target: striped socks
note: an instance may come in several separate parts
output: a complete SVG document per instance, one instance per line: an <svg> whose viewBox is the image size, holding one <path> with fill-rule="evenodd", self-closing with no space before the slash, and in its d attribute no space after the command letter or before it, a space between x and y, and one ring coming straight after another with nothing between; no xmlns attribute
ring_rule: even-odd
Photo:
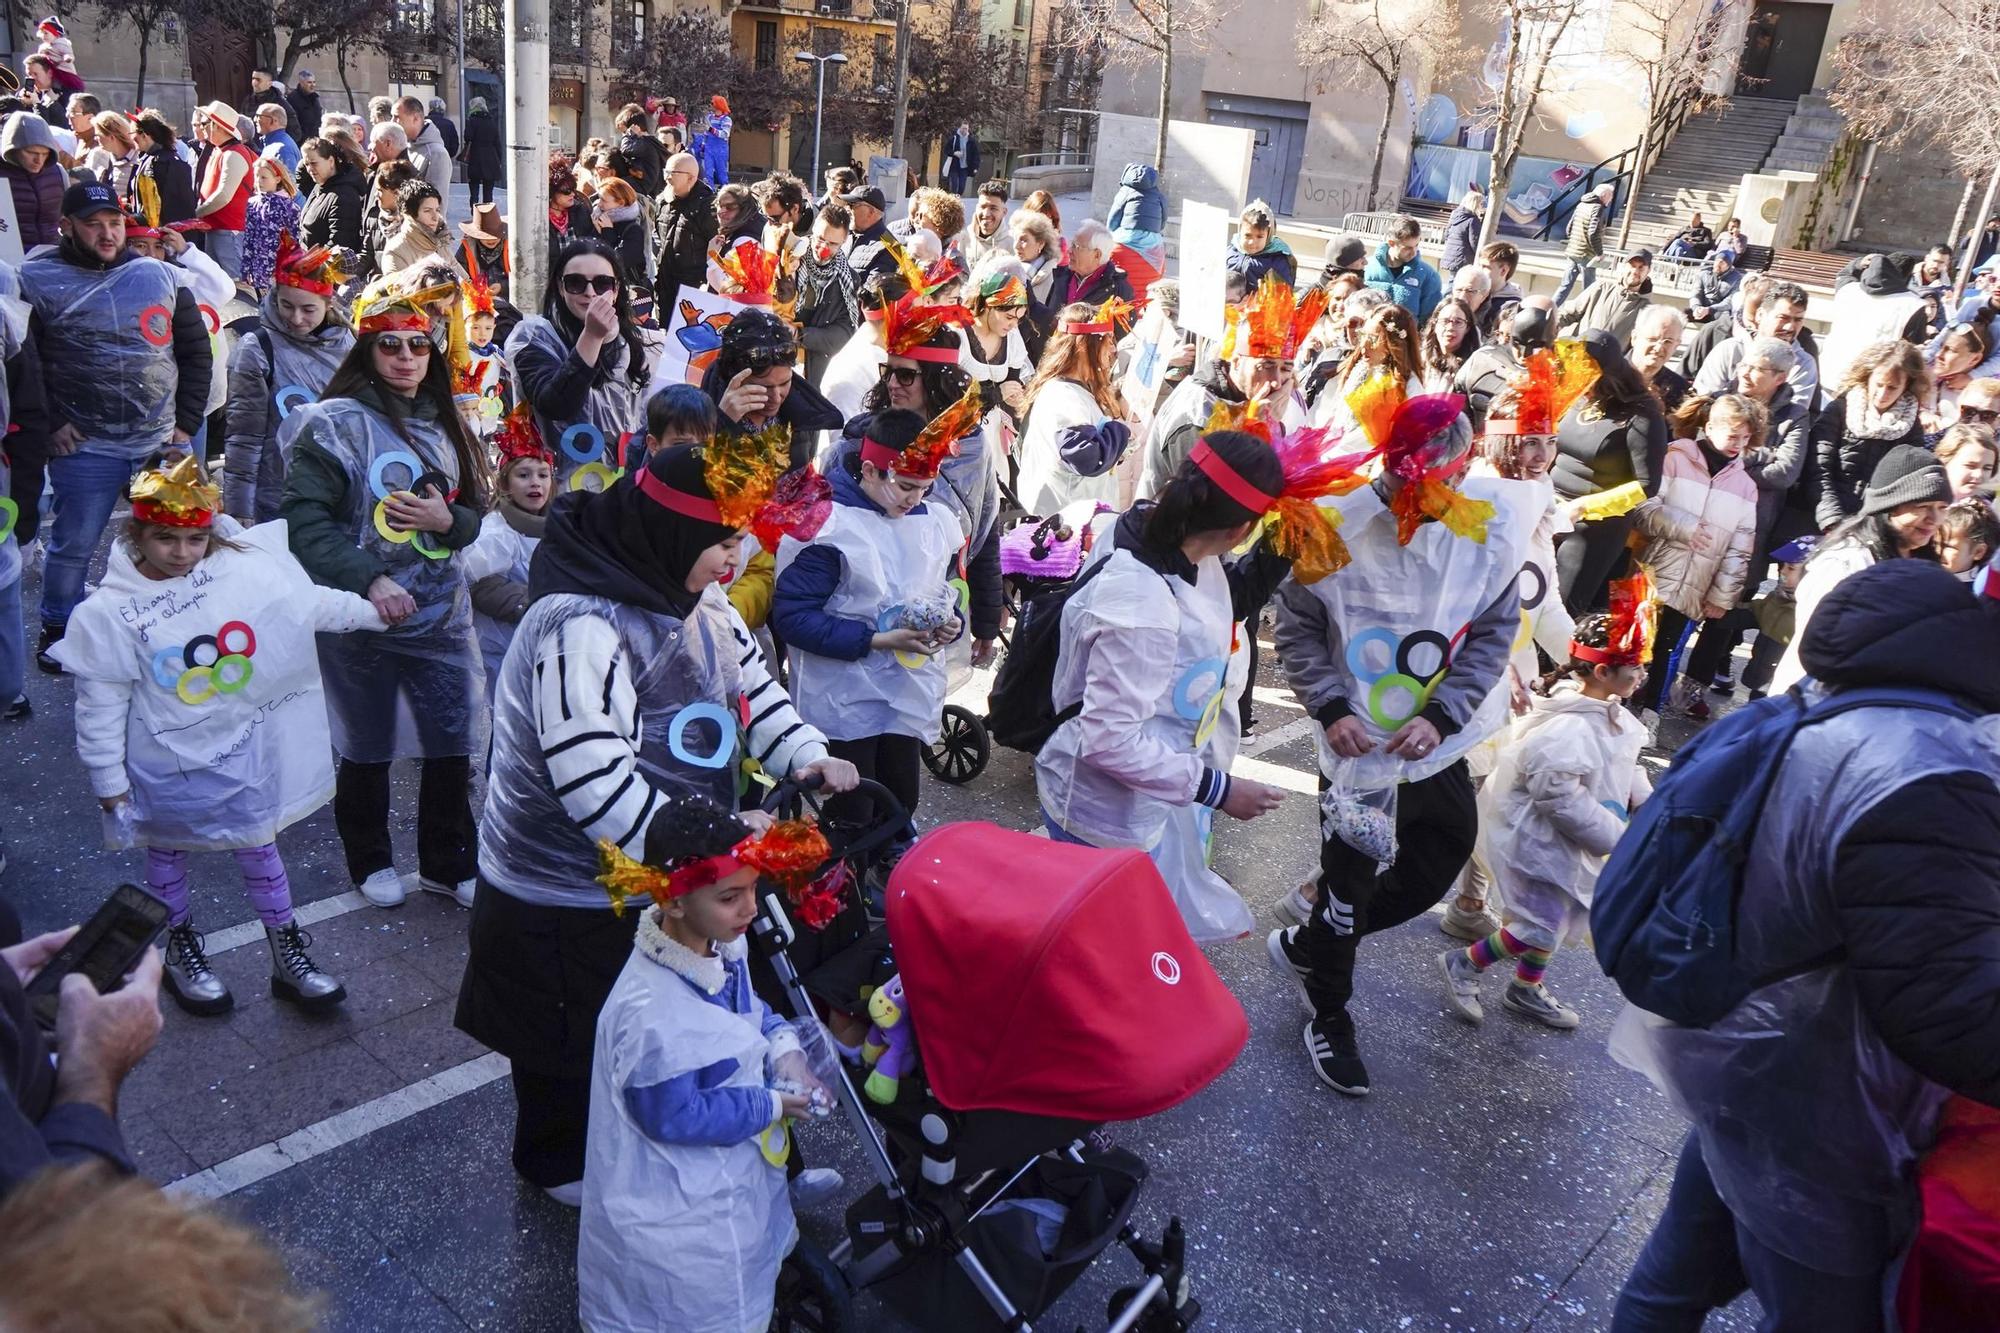
<svg viewBox="0 0 2000 1333"><path fill-rule="evenodd" d="M1537 985L1543 980L1554 950L1533 948L1503 928L1467 948L1464 953L1474 967L1482 971L1503 960L1516 959L1516 978L1522 985Z"/></svg>

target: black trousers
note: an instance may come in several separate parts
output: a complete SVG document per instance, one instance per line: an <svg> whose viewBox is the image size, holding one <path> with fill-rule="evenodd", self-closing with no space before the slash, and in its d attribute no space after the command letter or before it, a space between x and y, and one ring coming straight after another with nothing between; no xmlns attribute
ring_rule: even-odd
<svg viewBox="0 0 2000 1333"><path fill-rule="evenodd" d="M1329 1018L1344 1010L1353 994L1353 971L1360 938L1399 925L1428 910L1447 895L1473 851L1477 826L1474 787L1466 765L1462 760L1428 778L1399 787L1396 821L1399 850L1396 862L1379 876L1373 858L1353 849L1322 827L1320 895L1313 914L1295 937L1311 969L1305 986L1317 1017Z"/></svg>
<svg viewBox="0 0 2000 1333"><path fill-rule="evenodd" d="M1629 560L1627 541L1633 529L1629 514L1600 521L1580 523L1562 539L1556 550L1556 564L1559 587L1565 605L1577 618L1608 605L1608 582L1622 574Z"/></svg>
<svg viewBox="0 0 2000 1333"><path fill-rule="evenodd" d="M1676 648L1690 624L1711 622L1695 622L1670 606L1662 605L1658 607L1653 656L1645 681L1631 699L1634 709L1659 708L1661 699L1667 697L1668 669ZM1695 670L1693 664L1703 630L1699 629L1675 665L1675 674L1697 681L1702 689L1706 689L1714 671L1713 665L1705 676Z"/></svg>
<svg viewBox="0 0 2000 1333"><path fill-rule="evenodd" d="M854 764L862 777L878 782L901 802L907 815L913 819L920 795L920 774L923 743L916 738L896 733L855 740L829 740L829 753ZM852 828L863 828L876 818L875 803L864 795L849 792L827 800L825 811L828 821Z"/></svg>
<svg viewBox="0 0 2000 1333"><path fill-rule="evenodd" d="M420 759L417 834L419 874L425 878L452 885L473 877L476 871L475 826L469 799L471 760L467 756ZM334 816L352 880L358 884L374 872L394 867L389 821L391 763L365 764L342 759L337 766Z"/></svg>
<svg viewBox="0 0 2000 1333"><path fill-rule="evenodd" d="M1737 606L1725 617L1707 622L1698 630L1695 640L1683 663L1683 674L1706 689L1727 663L1744 631L1755 627L1755 616L1748 606Z"/></svg>
<svg viewBox="0 0 2000 1333"><path fill-rule="evenodd" d="M494 179L475 175L468 178L470 203L475 205L494 201Z"/></svg>

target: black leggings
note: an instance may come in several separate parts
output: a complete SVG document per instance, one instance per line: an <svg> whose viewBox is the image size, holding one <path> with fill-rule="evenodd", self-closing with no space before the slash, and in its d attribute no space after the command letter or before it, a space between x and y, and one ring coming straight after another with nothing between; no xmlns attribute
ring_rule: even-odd
<svg viewBox="0 0 2000 1333"><path fill-rule="evenodd" d="M1352 995L1356 950L1361 937L1402 924L1443 900L1472 853L1477 827L1474 788L1466 765L1462 760L1428 778L1399 787L1396 816L1398 858L1386 872L1377 875L1375 859L1353 849L1322 826L1320 898L1311 917L1295 938L1311 969L1305 984L1317 1018L1331 1018L1344 1010Z"/></svg>
<svg viewBox="0 0 2000 1333"><path fill-rule="evenodd" d="M471 205L475 205L494 201L494 182L492 178L476 176L469 176L468 181Z"/></svg>
<svg viewBox="0 0 2000 1333"><path fill-rule="evenodd" d="M1608 583L1623 572L1628 560L1627 541L1632 529L1630 515L1593 522L1583 522L1563 538L1556 551L1557 576L1563 603L1578 619L1590 611L1604 609L1608 602Z"/></svg>
<svg viewBox="0 0 2000 1333"><path fill-rule="evenodd" d="M1668 669L1671 664L1677 673L1697 681L1705 691L1713 674L1713 666L1707 676L1696 675L1690 668L1702 630L1698 629L1677 663L1673 661L1675 650L1690 624L1700 624L1671 607L1662 604L1658 609L1653 655L1645 682L1632 698L1633 709L1659 709L1661 700L1667 697Z"/></svg>
<svg viewBox="0 0 2000 1333"><path fill-rule="evenodd" d="M904 807L906 814L913 820L920 795L920 771L923 743L916 738L895 733L855 740L834 740L827 742L831 755L854 763L863 778L872 779L888 789ZM825 810L828 821L859 830L876 817L873 801L861 794L844 794L828 799Z"/></svg>

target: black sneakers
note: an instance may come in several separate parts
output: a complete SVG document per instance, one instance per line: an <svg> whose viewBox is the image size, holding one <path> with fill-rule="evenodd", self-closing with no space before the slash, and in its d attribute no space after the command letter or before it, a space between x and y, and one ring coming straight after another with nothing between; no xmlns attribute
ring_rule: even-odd
<svg viewBox="0 0 2000 1333"><path fill-rule="evenodd" d="M1369 1075L1359 1055L1356 1031L1352 1017L1344 1012L1334 1017L1309 1021L1303 1029L1303 1040L1317 1077L1328 1086L1345 1095L1359 1097L1370 1093Z"/></svg>
<svg viewBox="0 0 2000 1333"><path fill-rule="evenodd" d="M49 653L50 649L61 641L66 627L51 625L45 622L42 626L35 660L39 670L49 674L61 674L62 670L61 664Z"/></svg>

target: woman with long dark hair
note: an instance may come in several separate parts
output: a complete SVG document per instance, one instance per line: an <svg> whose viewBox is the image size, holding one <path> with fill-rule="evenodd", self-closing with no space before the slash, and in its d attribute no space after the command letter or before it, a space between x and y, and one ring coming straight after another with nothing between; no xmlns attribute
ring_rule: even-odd
<svg viewBox="0 0 2000 1333"><path fill-rule="evenodd" d="M1657 492L1669 440L1667 424L1658 398L1610 333L1595 329L1581 339L1600 372L1594 384L1565 414L1557 429L1558 457L1550 473L1559 499L1570 501L1637 483L1643 499ZM1610 581L1624 570L1635 502L1623 513L1597 520L1579 521L1557 548L1557 568L1563 603L1576 615L1604 607Z"/></svg>
<svg viewBox="0 0 2000 1333"><path fill-rule="evenodd" d="M652 365L664 347L663 336L637 325L631 303L629 281L612 251L596 239L571 239L554 254L540 314L527 317L508 335L504 350L519 396L530 405L544 440L557 452L557 489L605 489L624 462L626 441L644 438L646 392Z"/></svg>
<svg viewBox="0 0 2000 1333"><path fill-rule="evenodd" d="M1115 469L1131 445L1130 415L1113 375L1119 328L1112 311L1079 302L1063 306L1020 408L1024 425L1018 452L1020 500L1032 514L1048 517L1074 501L1095 499L1114 506L1120 498Z"/></svg>
<svg viewBox="0 0 2000 1333"><path fill-rule="evenodd" d="M419 886L471 906L474 883L474 825L469 802L470 758L479 748L484 702L469 592L454 553L475 541L490 490L486 455L455 408L450 372L429 334L428 292L410 292L379 279L355 303L356 345L335 371L319 402L293 414L287 424L287 469L280 517L288 521L290 548L315 582L367 596L390 625L384 632L322 638L320 650L336 754L335 819L353 882L373 905L393 908L406 897L394 863L389 827L391 762L421 758L417 827Z"/></svg>
<svg viewBox="0 0 2000 1333"><path fill-rule="evenodd" d="M1248 556L1225 563L1284 491L1285 474L1271 445L1243 431L1215 431L1204 436L1154 500L1141 502L1105 526L1097 559L1062 610L1061 649L1054 676L1053 701L1059 710L1075 709L1053 732L1036 760L1037 790L1049 835L1060 841L1143 848L1156 860L1191 927L1205 940L1240 935L1254 923L1246 907L1203 863L1202 844L1213 810L1246 820L1276 808L1281 792L1227 772L1240 736L1231 711L1249 663L1239 624L1265 602L1291 566L1262 543Z"/></svg>

